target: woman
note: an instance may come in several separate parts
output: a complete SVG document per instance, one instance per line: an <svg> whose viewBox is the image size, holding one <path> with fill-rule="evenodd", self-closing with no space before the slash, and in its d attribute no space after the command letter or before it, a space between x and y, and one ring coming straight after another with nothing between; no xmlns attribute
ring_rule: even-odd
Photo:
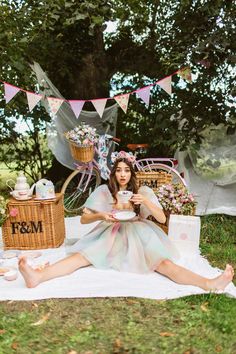
<svg viewBox="0 0 236 354"><path fill-rule="evenodd" d="M227 265L224 272L219 276L213 279L203 277L175 264L174 260L178 258L178 252L163 231L154 222L145 219L152 214L158 222L164 223L166 218L161 206L152 190L146 187L137 188L135 173L132 164L132 159L128 153L120 152L115 161L110 175L109 186L101 185L93 192L87 200L81 218L81 224L87 224L97 221L101 221L96 227L72 246L71 250L73 254L39 271L33 269L28 265L25 256L19 260L19 269L25 280L26 286L31 288L36 286L42 282L69 274L82 267L92 265L101 269L112 269L140 273L155 271L180 284L197 286L205 290L223 290L232 280L234 273L232 266ZM126 210L135 211L136 216L129 221L117 221L115 211ZM125 204L119 203L118 192L126 190L133 192L132 198Z"/></svg>

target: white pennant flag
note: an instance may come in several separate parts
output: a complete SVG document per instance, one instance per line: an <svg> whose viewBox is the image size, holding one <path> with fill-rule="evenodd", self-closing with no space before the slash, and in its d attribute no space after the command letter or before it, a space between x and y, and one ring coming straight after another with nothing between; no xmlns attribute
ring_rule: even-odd
<svg viewBox="0 0 236 354"><path fill-rule="evenodd" d="M20 91L20 88L14 86L6 83L4 83L5 95L6 104L7 103L16 95L16 93Z"/></svg>
<svg viewBox="0 0 236 354"><path fill-rule="evenodd" d="M47 97L48 102L49 104L50 110L53 116L55 116L58 111L60 107L64 101L65 100L51 97Z"/></svg>
<svg viewBox="0 0 236 354"><path fill-rule="evenodd" d="M100 117L101 119L105 108L105 107L107 100L108 99L98 99L94 100L91 100L91 101Z"/></svg>
<svg viewBox="0 0 236 354"><path fill-rule="evenodd" d="M37 94L29 92L26 92L28 104L29 109L30 113L33 109L41 99L42 97L42 95Z"/></svg>
<svg viewBox="0 0 236 354"><path fill-rule="evenodd" d="M126 94L122 95L116 96L114 98L119 105L126 114L127 111L129 98L130 94Z"/></svg>
<svg viewBox="0 0 236 354"><path fill-rule="evenodd" d="M150 91L151 87L149 86L146 87L141 89L140 88L137 92L136 90L136 95L143 100L144 103L148 106L149 106L150 98Z"/></svg>
<svg viewBox="0 0 236 354"><path fill-rule="evenodd" d="M163 89L170 95L172 94L172 88L171 84L172 80L172 76L170 76L168 77L163 79L157 82L158 85Z"/></svg>
<svg viewBox="0 0 236 354"><path fill-rule="evenodd" d="M80 114L83 107L85 101L79 100L69 100L69 103L76 117L77 118L78 118Z"/></svg>

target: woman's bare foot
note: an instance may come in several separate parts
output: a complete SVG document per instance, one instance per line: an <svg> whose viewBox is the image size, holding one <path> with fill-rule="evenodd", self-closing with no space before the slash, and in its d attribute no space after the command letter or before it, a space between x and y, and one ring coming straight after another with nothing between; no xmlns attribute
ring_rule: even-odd
<svg viewBox="0 0 236 354"><path fill-rule="evenodd" d="M18 267L19 265L19 270L21 273L25 281L27 287L29 288L33 288L37 286L40 282L40 273L38 270L34 270L31 266L27 264L27 258L23 256L19 260Z"/></svg>
<svg viewBox="0 0 236 354"><path fill-rule="evenodd" d="M207 285L207 289L210 290L224 290L227 285L231 282L234 276L234 271L231 265L227 264L225 269L223 273L219 276L213 279L208 280Z"/></svg>

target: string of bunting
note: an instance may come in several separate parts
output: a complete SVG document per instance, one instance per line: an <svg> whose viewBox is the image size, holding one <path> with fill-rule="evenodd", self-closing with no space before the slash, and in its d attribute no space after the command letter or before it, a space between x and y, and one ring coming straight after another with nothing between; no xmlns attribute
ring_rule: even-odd
<svg viewBox="0 0 236 354"><path fill-rule="evenodd" d="M93 105L97 112L101 119L106 105L107 100L114 99L126 114L128 108L129 98L131 94L136 94L136 97L141 99L148 107L150 103L151 88L156 85L158 85L165 91L170 95L172 94L172 76L177 74L183 79L191 83L192 79L191 71L190 67L185 67L162 79L154 83L131 92L114 96L115 97L93 99L87 100L68 100L59 98L51 97L46 97L48 102L51 114L55 117L59 109L64 102L68 102L70 105L72 110L77 118L78 118L85 102L90 101ZM23 89L8 83L0 80L4 85L5 95L6 104L9 103L18 92L21 91L25 92L26 94L29 109L30 113L40 101L45 97L44 95L29 91Z"/></svg>

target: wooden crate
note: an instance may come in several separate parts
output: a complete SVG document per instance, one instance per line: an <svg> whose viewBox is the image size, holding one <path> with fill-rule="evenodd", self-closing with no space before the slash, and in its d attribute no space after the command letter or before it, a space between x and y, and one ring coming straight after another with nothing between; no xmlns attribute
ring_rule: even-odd
<svg viewBox="0 0 236 354"><path fill-rule="evenodd" d="M63 201L63 194L57 192L55 199L47 200L39 200L33 199L25 201L21 201L11 198L8 204L8 212L12 214L15 211L16 216L9 216L2 227L4 249L18 249L27 250L51 248L59 247L64 242L65 234L64 212Z"/></svg>

